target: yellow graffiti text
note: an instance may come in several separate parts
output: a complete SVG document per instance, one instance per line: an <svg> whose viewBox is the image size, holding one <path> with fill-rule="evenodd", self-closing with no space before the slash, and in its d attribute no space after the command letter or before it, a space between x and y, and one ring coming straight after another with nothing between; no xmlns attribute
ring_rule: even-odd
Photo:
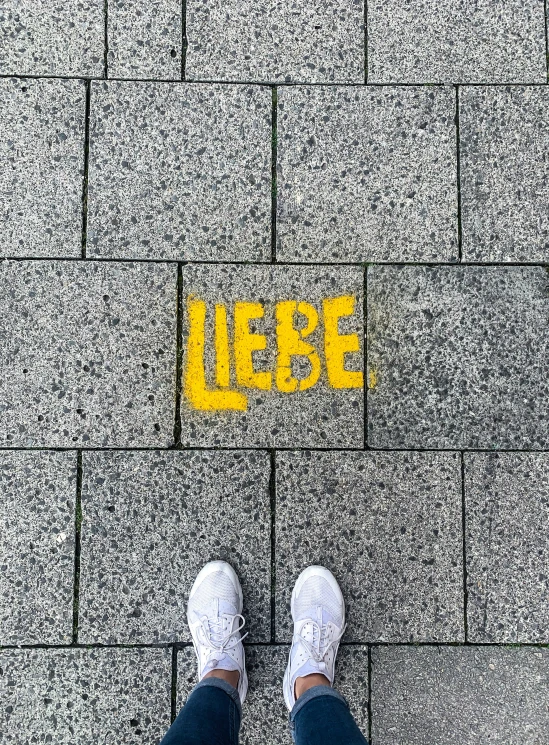
<svg viewBox="0 0 549 745"><path fill-rule="evenodd" d="M235 302L232 312L232 325L226 304L216 303L214 309L215 386L208 386L206 370L206 323L208 310L205 302L191 295L187 301L188 331L183 383L185 397L192 408L203 411L233 410L246 412L249 398L240 389L270 391L274 388L281 393L293 393L313 388L321 378L323 359L325 366L328 386L334 389L359 388L363 386L363 372L346 370L347 357L360 351L360 341L357 333L340 333L340 320L352 318L355 310L355 297L347 296L324 299L322 303L322 320L315 306L303 301L285 300L275 303L274 316L276 323L276 357L275 370L258 369L261 365L254 362L254 353L269 350L268 335L256 332L256 322L265 321L265 306L258 302ZM308 374L302 378L296 377L293 370L293 358L305 358L308 362ZM319 336L323 333L323 343L316 346L310 340L316 330ZM231 380L236 383L231 389Z"/></svg>

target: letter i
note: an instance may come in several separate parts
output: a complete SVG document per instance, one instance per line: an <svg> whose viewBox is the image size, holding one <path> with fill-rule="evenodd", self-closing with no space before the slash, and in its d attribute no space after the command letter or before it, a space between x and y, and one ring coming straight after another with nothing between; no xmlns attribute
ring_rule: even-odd
<svg viewBox="0 0 549 745"><path fill-rule="evenodd" d="M215 309L215 329L216 383L219 387L230 387L230 368L229 345L227 317L226 307L222 304L216 304Z"/></svg>

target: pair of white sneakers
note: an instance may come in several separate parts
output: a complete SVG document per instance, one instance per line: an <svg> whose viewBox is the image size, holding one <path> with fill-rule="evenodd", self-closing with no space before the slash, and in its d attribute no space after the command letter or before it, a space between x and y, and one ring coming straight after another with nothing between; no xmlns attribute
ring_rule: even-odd
<svg viewBox="0 0 549 745"><path fill-rule="evenodd" d="M224 561L214 561L205 565L196 578L190 593L187 613L194 646L198 660L198 677L201 681L207 673L217 669L239 671L238 691L242 703L245 699L248 687L243 640L246 635L240 635L245 623L242 613L243 596L240 582L233 568ZM345 608L342 593L336 580L330 571L320 566L310 566L301 573L292 592L291 609L294 631L287 669L284 677L283 688L285 702L290 712L295 703L295 680L315 673L323 674L333 684L335 663L339 642L345 630Z"/></svg>

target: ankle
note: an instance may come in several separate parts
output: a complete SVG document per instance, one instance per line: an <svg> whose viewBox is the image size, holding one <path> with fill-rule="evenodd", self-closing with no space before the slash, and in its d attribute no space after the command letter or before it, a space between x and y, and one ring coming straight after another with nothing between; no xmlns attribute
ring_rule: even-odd
<svg viewBox="0 0 549 745"><path fill-rule="evenodd" d="M240 673L234 670L230 671L221 669L216 669L209 672L204 676L202 680L210 678L216 678L224 680L236 689L237 689L239 681Z"/></svg>
<svg viewBox="0 0 549 745"><path fill-rule="evenodd" d="M326 686L331 687L327 677L319 673L313 673L303 677L297 677L295 681L295 696L296 700L308 690L313 687L320 686Z"/></svg>

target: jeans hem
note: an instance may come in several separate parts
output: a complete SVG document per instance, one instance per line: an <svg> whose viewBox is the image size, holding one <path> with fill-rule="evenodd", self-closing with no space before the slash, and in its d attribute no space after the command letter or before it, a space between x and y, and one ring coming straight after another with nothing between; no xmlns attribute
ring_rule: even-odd
<svg viewBox="0 0 549 745"><path fill-rule="evenodd" d="M211 686L219 688L225 692L232 700L236 705L240 719L242 716L242 706L238 690L231 685L226 681L220 678L213 677L211 678L203 679L192 690L191 694L203 687Z"/></svg>
<svg viewBox="0 0 549 745"><path fill-rule="evenodd" d="M348 706L345 698L337 691L332 688L325 685L319 685L309 689L297 699L290 714L290 723L294 722L296 716L303 707L311 700L318 697L326 696L335 698Z"/></svg>

